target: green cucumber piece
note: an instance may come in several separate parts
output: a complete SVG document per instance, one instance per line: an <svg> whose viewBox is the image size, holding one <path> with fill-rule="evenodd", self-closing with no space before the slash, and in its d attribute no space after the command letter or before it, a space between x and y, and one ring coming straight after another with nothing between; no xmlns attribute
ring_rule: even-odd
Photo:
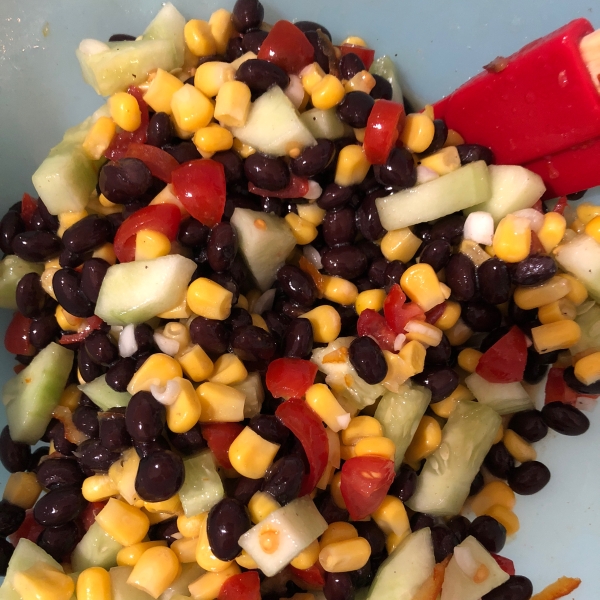
<svg viewBox="0 0 600 600"><path fill-rule="evenodd" d="M264 400L264 390L260 376L257 372L252 372L240 383L232 385L231 387L244 393L245 394L244 413L244 418L251 418L256 415L259 414Z"/></svg>
<svg viewBox="0 0 600 600"><path fill-rule="evenodd" d="M142 38L150 40L158 39L165 40L170 40L173 42L176 54L176 61L179 66L183 65L185 50L184 29L186 21L184 16L176 9L172 3L168 2L160 10L144 32Z"/></svg>
<svg viewBox="0 0 600 600"><path fill-rule="evenodd" d="M127 581L134 567L125 566L110 568L109 574L111 582L112 600L154 600L153 597L146 592L138 588L127 583Z"/></svg>
<svg viewBox="0 0 600 600"><path fill-rule="evenodd" d="M600 306L594 303L589 309L576 317L575 321L580 326L581 332L581 336L580 341L569 349L572 355L578 354L580 352L588 350L600 351Z"/></svg>
<svg viewBox="0 0 600 600"><path fill-rule="evenodd" d="M110 325L122 325L142 323L178 305L184 300L189 282L196 268L196 264L191 260L180 255L169 255L146 261L136 261L114 265L109 268L101 286L96 306L95 313Z"/></svg>
<svg viewBox="0 0 600 600"><path fill-rule="evenodd" d="M106 569L116 566L116 556L123 546L102 529L98 522L94 522L74 549L71 559L72 568L77 572L83 571L85 569L96 566Z"/></svg>
<svg viewBox="0 0 600 600"><path fill-rule="evenodd" d="M300 119L315 139L325 139L334 140L343 137L346 133L346 128L344 124L339 118L335 108L324 110L313 108L301 114Z"/></svg>
<svg viewBox="0 0 600 600"><path fill-rule="evenodd" d="M585 234L580 234L565 244L558 246L555 251L555 257L560 266L566 271L572 274L584 284L592 298L600 303L600 244L591 237Z"/></svg>
<svg viewBox="0 0 600 600"><path fill-rule="evenodd" d="M14 255L7 255L0 263L0 308L5 308L13 310L17 310L16 300L15 296L18 283L23 276L29 273L34 272L41 275L44 269L43 265L28 262Z"/></svg>
<svg viewBox="0 0 600 600"><path fill-rule="evenodd" d="M377 199L376 203L382 226L388 230L393 230L408 227L422 222L431 221L486 201L491 197L491 188L488 168L484 161L478 161L463 166L448 174L423 184Z"/></svg>
<svg viewBox="0 0 600 600"><path fill-rule="evenodd" d="M112 389L106 382L106 376L103 375L78 387L87 396L103 411L107 411L114 407L126 407L129 403L132 395L127 392L118 392Z"/></svg>
<svg viewBox="0 0 600 600"><path fill-rule="evenodd" d="M473 373L464 380L466 385L480 403L491 407L500 415L510 414L534 408L532 400L520 382L506 383L491 383L476 373Z"/></svg>
<svg viewBox="0 0 600 600"><path fill-rule="evenodd" d="M158 600L176 600L177 596L189 596L188 586L201 576L205 571L198 565L194 563L182 564L180 575L176 579L160 596Z"/></svg>
<svg viewBox="0 0 600 600"><path fill-rule="evenodd" d="M274 215L242 208L236 208L230 220L231 224L235 227L239 242L239 248L243 258L261 290L265 291L270 288L276 278L277 272L296 245L296 241L289 226L285 220ZM265 226L257 227L255 222L260 219Z"/></svg>
<svg viewBox="0 0 600 600"><path fill-rule="evenodd" d="M435 560L431 535L429 528L423 528L409 535L390 555L381 565L369 590L367 600L412 600L419 589L432 574L435 566Z"/></svg>
<svg viewBox="0 0 600 600"><path fill-rule="evenodd" d="M245 126L231 128L234 137L260 151L273 156L287 156L291 148L302 148L315 145L316 140L300 118L299 114L290 100L279 86L273 86L252 104Z"/></svg>
<svg viewBox="0 0 600 600"><path fill-rule="evenodd" d="M475 211L486 211L492 215L496 224L506 215L526 208L530 208L541 198L545 191L545 186L540 176L520 166L514 165L491 165L488 167L491 186L491 197L486 201L464 210L465 215Z"/></svg>
<svg viewBox="0 0 600 600"><path fill-rule="evenodd" d="M385 55L374 60L369 70L370 74L375 74L380 76L387 80L392 85L392 101L400 103L403 103L403 95L399 79L399 75L395 65L391 58Z"/></svg>
<svg viewBox="0 0 600 600"><path fill-rule="evenodd" d="M185 515L189 517L208 511L225 496L223 484L219 475L214 458L210 450L206 450L197 455L184 459L185 476L183 485L179 492L179 495Z"/></svg>
<svg viewBox="0 0 600 600"><path fill-rule="evenodd" d="M501 423L501 418L492 408L476 402L469 401L459 403L450 416L442 431L442 441L437 450L429 456L418 478L415 493L407 503L412 510L438 516L453 516L459 513L468 495L471 484L492 444Z"/></svg>
<svg viewBox="0 0 600 600"><path fill-rule="evenodd" d="M32 445L37 443L43 435L51 419L52 413L58 404L72 368L74 352L55 343L51 343L38 354L27 367L8 381L5 385L3 391L3 402L6 408L7 420L12 439Z"/></svg>
<svg viewBox="0 0 600 600"><path fill-rule="evenodd" d="M374 415L381 424L385 436L393 441L396 449L395 456L395 467L398 471L405 453L415 433L421 419L428 407L431 399L431 392L425 388L418 386L412 387L402 386L398 393L387 392L382 396Z"/></svg>

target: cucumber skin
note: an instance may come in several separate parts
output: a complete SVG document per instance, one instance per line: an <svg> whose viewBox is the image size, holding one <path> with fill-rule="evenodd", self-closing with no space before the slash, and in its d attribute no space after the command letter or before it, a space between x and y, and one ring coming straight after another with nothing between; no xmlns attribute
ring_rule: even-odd
<svg viewBox="0 0 600 600"><path fill-rule="evenodd" d="M16 288L21 278L28 273L34 272L41 275L44 269L42 265L28 262L14 255L8 255L0 263L0 308L4 308L13 310L17 310L16 297Z"/></svg>

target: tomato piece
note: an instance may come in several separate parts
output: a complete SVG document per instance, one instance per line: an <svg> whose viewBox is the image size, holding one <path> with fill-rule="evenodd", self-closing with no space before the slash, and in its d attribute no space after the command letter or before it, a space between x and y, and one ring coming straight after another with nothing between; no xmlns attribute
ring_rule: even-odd
<svg viewBox="0 0 600 600"><path fill-rule="evenodd" d="M480 358L476 369L476 373L491 383L509 383L522 381L527 360L527 342L524 334L517 326L513 326L510 330L484 353Z"/></svg>
<svg viewBox="0 0 600 600"><path fill-rule="evenodd" d="M28 228L30 226L32 217L37 209L37 202L29 193L24 193L22 197L21 206L21 217Z"/></svg>
<svg viewBox="0 0 600 600"><path fill-rule="evenodd" d="M300 398L303 397L309 387L313 384L318 368L312 361L295 358L280 358L271 362L268 367L266 375L266 387L275 398L283 398L287 400L292 397Z"/></svg>
<svg viewBox="0 0 600 600"><path fill-rule="evenodd" d="M172 183L177 197L191 215L205 225L211 227L221 221L225 207L226 193L226 184L224 168L221 163L208 159L201 159L188 162L180 166L172 172Z"/></svg>
<svg viewBox="0 0 600 600"><path fill-rule="evenodd" d="M406 325L410 320L425 320L425 314L421 308L414 302L406 302L406 297L399 284L394 284L391 289L385 300L383 309L385 318L391 329L397 334L403 333Z"/></svg>
<svg viewBox="0 0 600 600"><path fill-rule="evenodd" d="M568 200L567 200L566 196L561 196L558 200L552 212L556 212L562 215L564 212L568 204Z"/></svg>
<svg viewBox="0 0 600 600"><path fill-rule="evenodd" d="M275 64L288 73L298 73L305 67L314 61L314 48L306 36L300 29L290 22L285 20L281 20L276 22L261 45L258 54L258 59L266 60Z"/></svg>
<svg viewBox="0 0 600 600"><path fill-rule="evenodd" d="M251 183L248 184L248 189L250 193L265 197L273 197L285 199L288 198L302 198L309 192L309 180L293 174L291 174L289 184L284 188L277 191L273 191L260 188Z"/></svg>
<svg viewBox="0 0 600 600"><path fill-rule="evenodd" d="M511 576L515 576L515 569L513 561L507 558L491 552L491 555L497 563L500 568L506 573Z"/></svg>
<svg viewBox="0 0 600 600"><path fill-rule="evenodd" d="M228 453L231 445L244 428L243 424L237 423L208 423L201 426L202 435L205 439L217 462L223 468L228 469L232 468Z"/></svg>
<svg viewBox="0 0 600 600"><path fill-rule="evenodd" d="M379 99L374 105L368 118L364 139L363 146L367 160L372 164L384 164L400 133L404 125L405 116L403 104L383 99Z"/></svg>
<svg viewBox="0 0 600 600"><path fill-rule="evenodd" d="M153 176L167 183L171 183L172 177L172 172L179 167L179 163L172 155L157 147L149 145L132 142L126 150L125 157L137 158L146 164Z"/></svg>
<svg viewBox="0 0 600 600"><path fill-rule="evenodd" d="M536 203L531 207L535 210L543 214L544 214L543 203L541 199L540 199L536 201Z"/></svg>
<svg viewBox="0 0 600 600"><path fill-rule="evenodd" d="M430 324L434 324L440 319L444 312L446 308L446 302L442 302L431 309L425 313L425 318L426 322Z"/></svg>
<svg viewBox="0 0 600 600"><path fill-rule="evenodd" d="M145 207L135 212L124 221L118 229L114 239L114 250L119 262L129 262L135 259L135 236L138 231L145 230L152 230L165 234L170 240L174 240L177 235L181 219L181 210L173 204L158 204Z"/></svg>
<svg viewBox="0 0 600 600"><path fill-rule="evenodd" d="M275 414L280 420L298 439L302 445L307 457L309 465L309 471L304 477L300 492L300 496L311 493L320 479L328 463L329 445L328 437L324 426L321 420L305 401L299 398L291 398L280 405L276 410Z"/></svg>
<svg viewBox="0 0 600 600"><path fill-rule="evenodd" d="M302 570L291 566L289 568L293 576L303 583L308 585L312 589L318 589L323 587L325 583L324 575L324 571L319 562L316 563L307 569Z"/></svg>
<svg viewBox="0 0 600 600"><path fill-rule="evenodd" d="M107 502L105 501L101 501L97 502L89 502L83 511L79 514L79 520L84 530L87 531L95 521L96 515L103 509Z"/></svg>
<svg viewBox="0 0 600 600"><path fill-rule="evenodd" d="M62 345L67 345L80 342L84 340L94 331L100 329L103 323L102 319L94 315L93 316L85 319L83 323L79 328L77 333L71 334L63 334L58 342Z"/></svg>
<svg viewBox="0 0 600 600"><path fill-rule="evenodd" d="M7 351L12 354L31 356L35 355L35 349L29 341L29 336L32 320L25 317L21 312L15 312L12 319L7 328L4 339L4 344Z"/></svg>
<svg viewBox="0 0 600 600"><path fill-rule="evenodd" d="M541 255L546 254L546 251L535 231L531 230L531 235L530 250L529 255Z"/></svg>
<svg viewBox="0 0 600 600"><path fill-rule="evenodd" d="M260 587L260 578L257 571L246 571L246 572L230 576L226 580L221 587L218 596L218 600L261 600Z"/></svg>
<svg viewBox="0 0 600 600"><path fill-rule="evenodd" d="M352 520L362 520L371 514L381 503L385 497L395 477L394 461L376 456L362 456L351 458L344 463L341 470L341 477L340 490L348 511Z"/></svg>
<svg viewBox="0 0 600 600"><path fill-rule="evenodd" d="M45 527L37 523L33 516L33 508L26 511L25 519L19 528L13 533L7 537L8 540L15 548L21 538L25 538L32 542L36 543L40 534L45 528Z"/></svg>
<svg viewBox="0 0 600 600"><path fill-rule="evenodd" d="M372 49L361 46L349 44L344 44L339 46L342 56L347 54L352 53L356 54L361 59L367 70L369 69L372 64L374 59L375 51Z"/></svg>
<svg viewBox="0 0 600 600"><path fill-rule="evenodd" d="M374 339L382 350L394 351L394 343L397 336L395 332L388 325L385 318L377 312L372 309L364 309L360 315L357 324L357 332L359 336L368 336Z"/></svg>
<svg viewBox="0 0 600 600"><path fill-rule="evenodd" d="M556 367L552 367L549 371L545 389L545 404L557 401L574 406L576 405L578 395L576 391L566 385L563 375L564 369Z"/></svg>

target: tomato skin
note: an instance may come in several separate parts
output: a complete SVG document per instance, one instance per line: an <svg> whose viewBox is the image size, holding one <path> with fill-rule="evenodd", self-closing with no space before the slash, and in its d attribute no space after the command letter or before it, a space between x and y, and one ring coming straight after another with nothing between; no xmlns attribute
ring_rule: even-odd
<svg viewBox="0 0 600 600"><path fill-rule="evenodd" d="M12 354L17 354L31 356L35 355L35 349L29 341L29 336L32 320L25 317L19 312L15 312L12 319L7 328L4 339L4 344L7 351Z"/></svg>
<svg viewBox="0 0 600 600"><path fill-rule="evenodd" d="M311 493L320 479L328 463L329 445L327 434L324 426L321 420L305 401L299 398L292 398L282 403L276 410L275 414L280 420L298 439L302 445L307 457L309 465L309 471L304 477L300 492L300 496Z"/></svg>
<svg viewBox="0 0 600 600"><path fill-rule="evenodd" d="M21 217L28 228L31 224L31 220L37 208L37 202L29 193L24 193L22 197L21 206Z"/></svg>
<svg viewBox="0 0 600 600"><path fill-rule="evenodd" d="M375 51L372 49L350 44L344 44L339 47L341 51L341 55L343 56L347 54L352 53L356 54L362 61L365 66L366 70L368 70L372 64L374 59Z"/></svg>
<svg viewBox="0 0 600 600"><path fill-rule="evenodd" d="M552 212L556 212L562 215L564 212L568 204L568 200L567 200L566 196L561 196L558 200Z"/></svg>
<svg viewBox="0 0 600 600"><path fill-rule="evenodd" d="M508 333L486 351L480 358L476 369L476 373L491 383L509 383L522 381L527 360L527 342L524 334L517 326L513 326Z"/></svg>
<svg viewBox="0 0 600 600"><path fill-rule="evenodd" d="M445 311L447 305L446 302L442 302L431 309L425 313L425 319L427 323L431 324L435 324L441 317Z"/></svg>
<svg viewBox="0 0 600 600"><path fill-rule="evenodd" d="M129 145L124 157L136 158L143 161L151 172L153 176L167 183L171 183L172 177L172 172L180 166L175 158L163 150L157 147L133 142Z"/></svg>
<svg viewBox="0 0 600 600"><path fill-rule="evenodd" d="M281 20L276 22L261 45L257 58L274 63L288 73L298 73L305 67L314 61L314 48L302 31L290 22L285 20Z"/></svg>
<svg viewBox="0 0 600 600"><path fill-rule="evenodd" d="M228 453L231 445L244 428L243 424L237 423L208 423L202 425L201 430L202 434L206 441L218 464L223 468L228 469L232 468Z"/></svg>
<svg viewBox="0 0 600 600"><path fill-rule="evenodd" d="M258 572L253 570L231 576L222 585L218 595L218 600L261 600L260 587L260 578Z"/></svg>
<svg viewBox="0 0 600 600"><path fill-rule="evenodd" d="M563 375L564 369L556 367L552 367L549 371L545 389L545 404L553 402L560 402L574 406L576 406L578 394L575 390L566 385Z"/></svg>
<svg viewBox="0 0 600 600"><path fill-rule="evenodd" d="M385 497L395 477L394 461L375 456L362 456L349 459L342 465L340 490L348 511L352 520L362 520L371 514L381 503Z"/></svg>
<svg viewBox="0 0 600 600"><path fill-rule="evenodd" d="M118 229L114 239L114 250L119 262L129 262L135 259L135 236L138 231L146 229L160 232L167 236L170 240L174 240L177 235L181 219L181 210L173 204L158 204L145 207L135 212L124 221Z"/></svg>
<svg viewBox="0 0 600 600"><path fill-rule="evenodd" d="M372 164L384 164L400 133L403 127L405 118L404 108L402 104L383 99L379 99L374 105L368 118L363 145L364 150L368 161Z"/></svg>
<svg viewBox="0 0 600 600"><path fill-rule="evenodd" d="M133 132L122 131L116 134L104 155L107 159L115 161L125 157L128 149L131 143L145 144L147 137L147 129L149 121L149 113L148 106L143 99L144 94L140 88L132 85L128 88L127 93L135 97L138 103L141 113L141 123L138 129Z"/></svg>
<svg viewBox="0 0 600 600"><path fill-rule="evenodd" d="M32 542L36 543L40 534L45 528L45 527L37 523L33 516L33 509L28 509L26 512L25 518L19 529L7 537L8 540L15 548L21 538L25 538Z"/></svg>
<svg viewBox="0 0 600 600"><path fill-rule="evenodd" d="M221 163L208 159L199 159L181 165L172 172L172 183L177 197L191 215L205 225L211 227L221 221L225 207L226 193L226 184L224 167Z"/></svg>
<svg viewBox="0 0 600 600"><path fill-rule="evenodd" d="M374 339L378 344L382 350L394 351L394 343L397 336L395 332L388 325L385 318L377 312L371 309L364 309L360 315L357 324L357 332L359 336L368 336Z"/></svg>
<svg viewBox="0 0 600 600"><path fill-rule="evenodd" d="M399 284L394 284L385 300L383 309L385 318L391 329L397 334L403 333L406 325L410 320L425 320L425 314L421 308L414 302L406 303L406 297Z"/></svg>
<svg viewBox="0 0 600 600"><path fill-rule="evenodd" d="M319 589L323 587L325 583L324 575L324 571L319 562L317 561L314 565L304 570L298 569L290 565L289 568L293 576L309 587L309 589Z"/></svg>
<svg viewBox="0 0 600 600"><path fill-rule="evenodd" d="M83 326L80 327L77 333L71 334L63 334L58 343L62 345L67 345L80 342L84 340L94 331L100 329L103 323L102 319L101 319L95 315L85 319Z"/></svg>
<svg viewBox="0 0 600 600"><path fill-rule="evenodd" d="M82 526L84 531L87 531L94 524L96 516L99 512L103 509L107 502L105 501L101 501L97 502L89 502L83 511L79 514L79 520Z"/></svg>
<svg viewBox="0 0 600 600"><path fill-rule="evenodd" d="M515 569L513 561L507 558L491 552L491 555L497 563L500 568L506 573L511 576L515 576Z"/></svg>
<svg viewBox="0 0 600 600"><path fill-rule="evenodd" d="M248 188L249 192L263 197L290 198L302 198L309 192L309 183L308 179L291 174L289 184L283 189L276 191L272 191L260 188L251 183L248 184Z"/></svg>
<svg viewBox="0 0 600 600"><path fill-rule="evenodd" d="M308 360L293 358L280 358L271 362L268 367L266 375L266 386L274 397L288 399L292 397L300 398L303 397L307 390L313 383L318 369L317 365Z"/></svg>

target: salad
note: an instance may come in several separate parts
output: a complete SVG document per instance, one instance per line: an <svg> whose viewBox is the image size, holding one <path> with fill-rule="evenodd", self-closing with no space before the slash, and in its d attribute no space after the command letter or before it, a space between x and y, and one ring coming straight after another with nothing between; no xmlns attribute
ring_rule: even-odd
<svg viewBox="0 0 600 600"><path fill-rule="evenodd" d="M500 61L446 99L417 113L403 97L393 62L353 36L336 45L325 25L308 21L267 23L259 0L237 0L234 9L187 21L172 4L166 4L141 36L115 34L108 42L85 39L76 51L84 78L107 103L65 134L32 176L37 198L26 193L0 220L2 259L0 306L15 310L4 341L18 363L2 394L8 423L0 435L0 461L11 474L0 502L0 600L249 600L291 598L298 600L551 600L569 595L581 581L564 576L539 593L503 552L505 541L519 530L517 496L542 493L551 476L534 448L550 429L569 436L585 434L600 387L600 206L545 198L578 191L579 179L547 176L544 168L582 140L562 139L563 146L543 147L529 139L511 165L499 131L453 129L465 116L457 107L527 60L531 47ZM573 34L589 52L599 38L580 20L538 42L536 49ZM582 86L593 87L594 62L582 52Z"/></svg>

